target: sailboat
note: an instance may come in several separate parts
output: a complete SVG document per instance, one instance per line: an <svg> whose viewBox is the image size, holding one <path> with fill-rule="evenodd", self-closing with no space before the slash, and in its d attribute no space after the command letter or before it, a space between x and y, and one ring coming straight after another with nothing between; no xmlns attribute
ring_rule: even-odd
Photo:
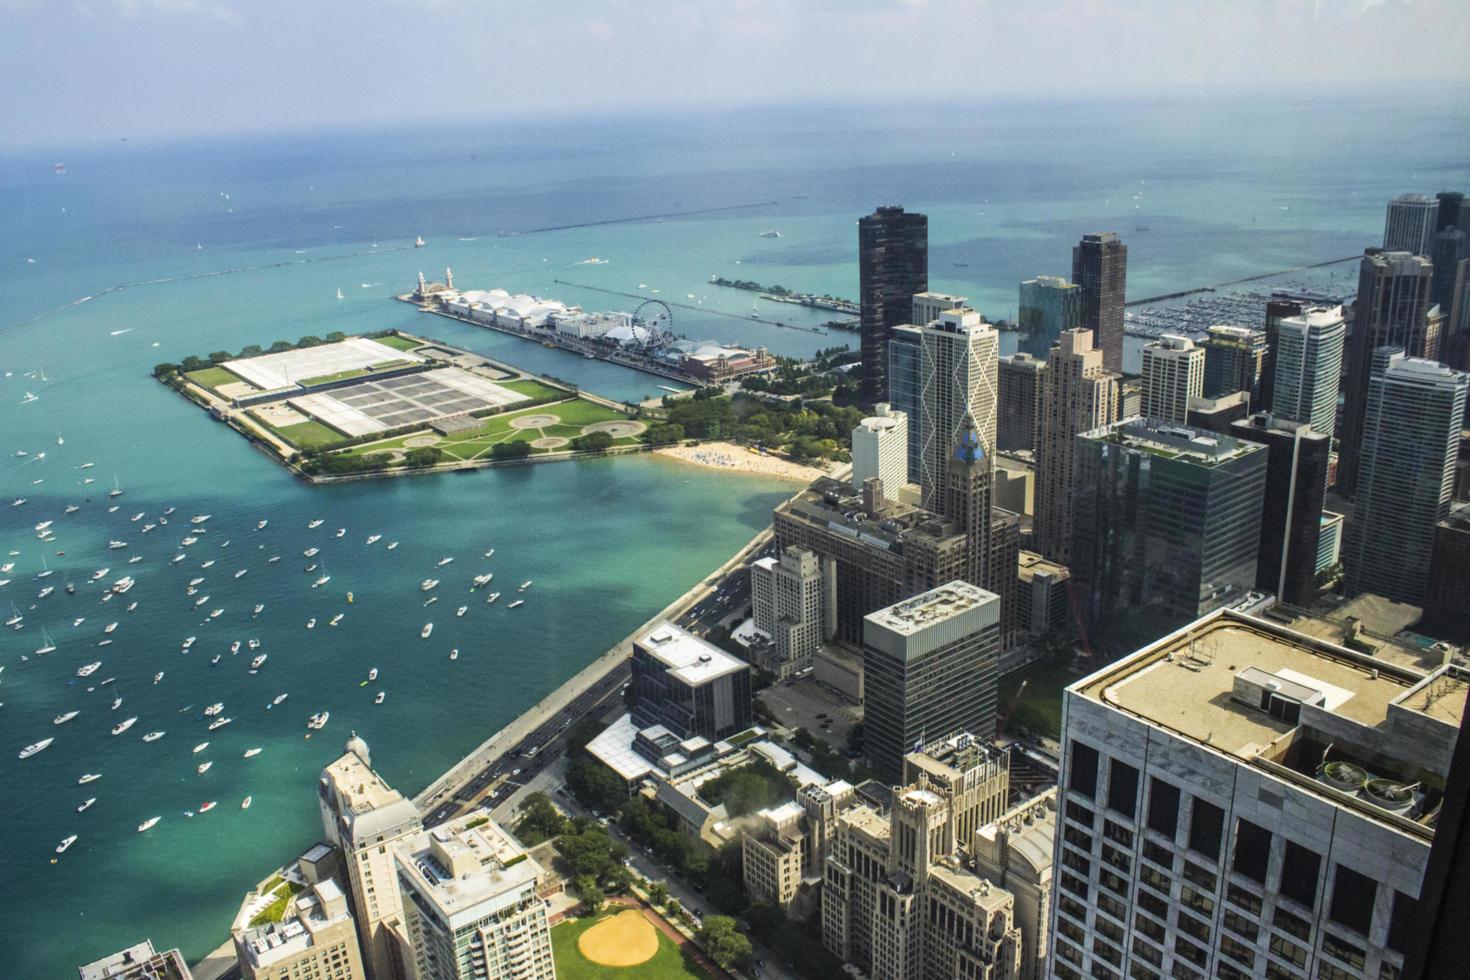
<svg viewBox="0 0 1470 980"><path fill-rule="evenodd" d="M57 436L57 445L59 446L64 445L64 440L59 430L58 429Z"/></svg>
<svg viewBox="0 0 1470 980"><path fill-rule="evenodd" d="M336 292L336 300L342 300L345 298L340 288L338 288Z"/></svg>
<svg viewBox="0 0 1470 980"><path fill-rule="evenodd" d="M42 632L44 641L43 645L35 650L35 655L40 656L54 652L57 648L47 631L43 627Z"/></svg>
<svg viewBox="0 0 1470 980"><path fill-rule="evenodd" d="M114 476L114 489L108 492L108 496L113 498L121 496L124 492L120 487L116 473Z"/></svg>
<svg viewBox="0 0 1470 980"><path fill-rule="evenodd" d="M420 248L425 247L426 243L422 237L418 235L414 243L414 248Z"/></svg>

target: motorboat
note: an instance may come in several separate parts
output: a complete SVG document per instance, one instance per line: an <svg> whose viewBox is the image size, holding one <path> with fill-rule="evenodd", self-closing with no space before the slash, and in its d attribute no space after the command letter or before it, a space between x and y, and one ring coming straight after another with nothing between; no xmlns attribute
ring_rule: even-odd
<svg viewBox="0 0 1470 980"><path fill-rule="evenodd" d="M261 753L263 749L259 747L255 747L245 751L243 755L244 758L251 758Z"/></svg>
<svg viewBox="0 0 1470 980"><path fill-rule="evenodd" d="M309 630L314 628L316 624L316 620L314 616L308 620L305 627Z"/></svg>
<svg viewBox="0 0 1470 980"><path fill-rule="evenodd" d="M161 820L161 816L153 816L139 824L137 831L140 833L145 832L158 824Z"/></svg>
<svg viewBox="0 0 1470 980"><path fill-rule="evenodd" d="M202 775L212 767L212 761L206 761L196 767L196 774Z"/></svg>
<svg viewBox="0 0 1470 980"><path fill-rule="evenodd" d="M485 573L474 577L473 581L475 589L483 587L491 582L493 578L493 573Z"/></svg>
<svg viewBox="0 0 1470 980"><path fill-rule="evenodd" d="M421 590L426 592L431 590L439 584L439 580L431 578L428 578L423 581L420 586Z"/></svg>
<svg viewBox="0 0 1470 980"><path fill-rule="evenodd" d="M81 776L78 781L78 785L84 785L95 781L101 778L102 774L100 773L86 773Z"/></svg>
<svg viewBox="0 0 1470 980"><path fill-rule="evenodd" d="M252 614L254 616L258 616L262 612L264 608L264 604L259 604L259 603L254 606Z"/></svg>
<svg viewBox="0 0 1470 980"><path fill-rule="evenodd" d="M304 556L309 558L314 556L319 553L319 549L316 547L310 547L303 552Z"/></svg>
<svg viewBox="0 0 1470 980"><path fill-rule="evenodd" d="M426 639L430 637L433 629L433 623L430 622L425 624L421 631L421 638Z"/></svg>
<svg viewBox="0 0 1470 980"><path fill-rule="evenodd" d="M314 529L320 526L324 523L324 519L314 519L307 524L307 529Z"/></svg>
<svg viewBox="0 0 1470 980"><path fill-rule="evenodd" d="M112 584L111 591L117 594L123 594L130 590L135 584L135 580L129 576L124 576Z"/></svg>
<svg viewBox="0 0 1470 980"><path fill-rule="evenodd" d="M264 519L258 522L256 526L256 530L261 530L265 529L268 523L268 520Z"/></svg>
<svg viewBox="0 0 1470 980"><path fill-rule="evenodd" d="M524 600L518 599L513 601L509 604L507 608L512 609L518 608L524 604Z"/></svg>
<svg viewBox="0 0 1470 980"><path fill-rule="evenodd" d="M260 640L256 638L252 638L247 641L247 646L251 651L258 649L261 644Z"/></svg>
<svg viewBox="0 0 1470 980"><path fill-rule="evenodd" d="M231 723L232 719L230 718L216 718L208 727L208 731L214 731Z"/></svg>
<svg viewBox="0 0 1470 980"><path fill-rule="evenodd" d="M217 801L208 801L200 806L197 812L201 814L208 812L217 806Z"/></svg>
<svg viewBox="0 0 1470 980"><path fill-rule="evenodd" d="M165 671L159 671L153 676L153 682L156 686L165 676Z"/></svg>
<svg viewBox="0 0 1470 980"><path fill-rule="evenodd" d="M252 797L248 795L242 800L241 809L244 810L249 809L252 803Z"/></svg>
<svg viewBox="0 0 1470 980"><path fill-rule="evenodd" d="M271 703L271 707L277 706L288 698L289 694L288 692L276 696Z"/></svg>
<svg viewBox="0 0 1470 980"><path fill-rule="evenodd" d="M339 528L334 536L339 539L344 537L346 532L345 528Z"/></svg>
<svg viewBox="0 0 1470 980"><path fill-rule="evenodd" d="M75 809L77 813L81 813L88 809L96 802L96 798L88 798L78 805Z"/></svg>
<svg viewBox="0 0 1470 980"><path fill-rule="evenodd" d="M115 698L111 705L110 710L116 710L122 705L123 701L121 696Z"/></svg>
<svg viewBox="0 0 1470 980"><path fill-rule="evenodd" d="M143 736L142 740L146 742L153 742L162 738L166 733L163 731L152 731Z"/></svg>
<svg viewBox="0 0 1470 980"><path fill-rule="evenodd" d="M388 544L386 550L395 550L398 545L398 541L393 541Z"/></svg>
<svg viewBox="0 0 1470 980"><path fill-rule="evenodd" d="M383 704L385 699L385 692L379 690L374 699L374 704L379 705Z"/></svg>
<svg viewBox="0 0 1470 980"><path fill-rule="evenodd" d="M56 716L53 720L53 725L61 725L73 719L79 714L79 710L73 710Z"/></svg>
<svg viewBox="0 0 1470 980"><path fill-rule="evenodd" d="M71 835L61 840L55 849L55 853L59 855L63 853L78 839L78 835Z"/></svg>
<svg viewBox="0 0 1470 980"><path fill-rule="evenodd" d="M193 749L191 753L197 754L207 748L210 743L208 741L197 744Z"/></svg>
<svg viewBox="0 0 1470 980"><path fill-rule="evenodd" d="M186 651L190 649L196 640L196 636L189 636L182 642L182 650Z"/></svg>
<svg viewBox="0 0 1470 980"><path fill-rule="evenodd" d="M222 711L225 705L221 702L217 702L203 709L203 715L209 717L218 716Z"/></svg>
<svg viewBox="0 0 1470 980"><path fill-rule="evenodd" d="M454 661L458 660L459 652L458 648L453 648L449 655L449 660Z"/></svg>
<svg viewBox="0 0 1470 980"><path fill-rule="evenodd" d="M136 716L127 719L119 723L113 727L111 734L115 736L119 735L126 731L134 725L138 719Z"/></svg>
<svg viewBox="0 0 1470 980"><path fill-rule="evenodd" d="M46 749L54 740L54 738L49 737L27 746L21 750L18 756L19 759L26 759L31 757Z"/></svg>
<svg viewBox="0 0 1470 980"><path fill-rule="evenodd" d="M241 641L235 639L230 646L230 653L233 655L237 655L241 646Z"/></svg>
<svg viewBox="0 0 1470 980"><path fill-rule="evenodd" d="M312 715L307 722L307 727L315 730L319 730L325 727L330 717L330 712L324 711Z"/></svg>
<svg viewBox="0 0 1470 980"><path fill-rule="evenodd" d="M379 674L379 669L373 666L368 673L368 681L375 681Z"/></svg>
<svg viewBox="0 0 1470 980"><path fill-rule="evenodd" d="M529 589L533 584L532 580L527 580L518 587L518 591L523 592Z"/></svg>
<svg viewBox="0 0 1470 980"><path fill-rule="evenodd" d="M262 654L252 659L250 667L251 672L255 672L266 662L268 655L266 654Z"/></svg>
<svg viewBox="0 0 1470 980"><path fill-rule="evenodd" d="M369 536L366 540L366 545L371 545L375 543L381 539L381 534L374 534Z"/></svg>
<svg viewBox="0 0 1470 980"><path fill-rule="evenodd" d="M492 592L487 595L487 604L493 604L501 596L501 592Z"/></svg>
<svg viewBox="0 0 1470 980"><path fill-rule="evenodd" d="M334 627L340 623L345 616L345 613L338 613L329 620L329 625Z"/></svg>
<svg viewBox="0 0 1470 980"><path fill-rule="evenodd" d="M446 556L441 558L436 567L441 567L446 566L454 561L453 557Z"/></svg>
<svg viewBox="0 0 1470 980"><path fill-rule="evenodd" d="M100 661L85 665L77 669L76 676L82 678L87 677L94 673L101 665Z"/></svg>

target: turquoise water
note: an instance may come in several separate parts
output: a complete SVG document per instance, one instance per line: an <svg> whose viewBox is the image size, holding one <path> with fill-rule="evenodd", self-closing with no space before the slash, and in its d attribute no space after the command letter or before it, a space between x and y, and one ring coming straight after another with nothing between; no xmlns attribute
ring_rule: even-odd
<svg viewBox="0 0 1470 980"><path fill-rule="evenodd" d="M800 354L854 338L785 329L748 319L752 296L707 285L714 273L854 296L854 219L878 203L901 202L931 214L932 287L968 295L995 316L1013 313L1016 280L1069 270L1070 245L1082 231L1118 227L1130 245L1130 295L1161 292L1350 254L1377 240L1388 196L1467 185L1465 110L1322 104L1310 106L1100 107L714 116L396 133L357 133L201 144L74 146L48 156L0 157L0 212L11 218L0 251L0 387L0 551L21 551L0 599L25 611L25 630L0 632L0 817L5 833L0 974L49 977L146 935L198 957L221 941L242 890L319 834L311 782L354 727L365 735L386 778L410 793L723 560L757 529L790 485L640 458L312 488L301 484L147 375L154 362L335 330L414 329L625 400L656 394L660 380L416 312L386 297L451 264L459 286L535 291L596 309L630 309L637 301L555 283L556 278L703 308L674 310L679 332ZM501 238L498 232L774 200L759 208ZM532 578L525 607L513 611L465 591L481 569L505 592ZM104 606L87 578L104 564L140 584ZM183 518L207 512L209 530L176 565ZM227 646L254 636L269 659L257 676ZM828 316L760 303L761 315L813 326ZM314 591L301 551L316 545L332 582ZM206 736L200 708L222 700L233 724ZM15 759L21 746L54 734L56 743L29 761ZM306 716L330 709L326 732L303 740ZM424 609L420 580L439 577L441 601ZM27 661L45 625L60 649ZM56 543L42 547L31 527L53 518ZM179 508L166 527L140 533L167 505ZM71 832L80 840L52 866L52 848ZM78 666L97 659L99 672L68 687ZM115 739L110 725L136 714L139 723ZM127 492L107 514L113 474ZM153 814L164 819L144 836L133 828ZM183 591L199 575L203 607ZM68 709L82 714L59 728L50 719ZM86 788L75 783L84 770L105 774ZM43 551L56 574L36 581ZM112 620L114 644L95 647ZM209 799L217 811L183 817ZM358 686L374 665L380 682Z"/></svg>

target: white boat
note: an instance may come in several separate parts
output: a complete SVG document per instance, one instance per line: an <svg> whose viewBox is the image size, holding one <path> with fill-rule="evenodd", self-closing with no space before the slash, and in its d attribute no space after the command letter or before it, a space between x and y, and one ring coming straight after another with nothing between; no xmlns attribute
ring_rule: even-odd
<svg viewBox="0 0 1470 980"><path fill-rule="evenodd" d="M258 649L261 644L260 640L256 638L252 638L247 642L247 646L251 651Z"/></svg>
<svg viewBox="0 0 1470 980"><path fill-rule="evenodd" d="M336 292L336 300L342 300L345 298L340 288L338 288Z"/></svg>
<svg viewBox="0 0 1470 980"><path fill-rule="evenodd" d="M473 580L475 589L488 585L493 578L493 573L485 573L477 576Z"/></svg>
<svg viewBox="0 0 1470 980"><path fill-rule="evenodd" d="M439 597L434 596L426 600L423 605L426 607L439 601Z"/></svg>
<svg viewBox="0 0 1470 980"><path fill-rule="evenodd" d="M77 669L76 674L77 677L88 677L101 667L101 661L85 665Z"/></svg>
<svg viewBox="0 0 1470 980"><path fill-rule="evenodd" d="M26 759L31 757L46 749L55 739L49 737L27 746L21 750L18 756L19 759Z"/></svg>
<svg viewBox="0 0 1470 980"><path fill-rule="evenodd" d="M181 545L185 547L191 546L197 543L198 538L193 536L187 536L181 540Z"/></svg>
<svg viewBox="0 0 1470 980"><path fill-rule="evenodd" d="M460 606L456 611L456 617L463 617L467 611L468 606Z"/></svg>
<svg viewBox="0 0 1470 980"><path fill-rule="evenodd" d="M307 528L310 529L314 529L320 526L324 523L323 519L314 519L308 523Z"/></svg>
<svg viewBox="0 0 1470 980"><path fill-rule="evenodd" d="M330 581L331 575L324 574L312 583L312 588L317 588L325 584Z"/></svg>
<svg viewBox="0 0 1470 980"><path fill-rule="evenodd" d="M264 604L256 604L253 609L252 616L258 616L262 612L264 608Z"/></svg>
<svg viewBox="0 0 1470 980"><path fill-rule="evenodd" d="M49 520L38 523L33 529L37 532L43 532L53 524L54 521Z"/></svg>
<svg viewBox="0 0 1470 980"><path fill-rule="evenodd" d="M135 611L138 605L138 601L133 601L126 607L126 611L129 612Z"/></svg>
<svg viewBox="0 0 1470 980"><path fill-rule="evenodd" d="M196 773L201 775L208 771L212 766L212 761L207 761L196 767Z"/></svg>
<svg viewBox="0 0 1470 980"><path fill-rule="evenodd" d="M112 703L110 710L116 710L123 704L123 700L120 696L116 697Z"/></svg>
<svg viewBox="0 0 1470 980"><path fill-rule="evenodd" d="M243 756L245 758L251 758L261 753L263 749L259 747L247 749Z"/></svg>
<svg viewBox="0 0 1470 980"><path fill-rule="evenodd" d="M143 559L141 555L135 555L128 559L128 564L140 563Z"/></svg>
<svg viewBox="0 0 1470 980"><path fill-rule="evenodd" d="M108 624L104 629L104 634L110 634L116 630L118 623L114 621L114 622Z"/></svg>
<svg viewBox="0 0 1470 980"><path fill-rule="evenodd" d="M243 577L248 571L248 569L240 569L232 576L236 579Z"/></svg>
<svg viewBox="0 0 1470 980"><path fill-rule="evenodd" d="M398 541L392 541L387 546L387 550L394 550L398 545Z"/></svg>
<svg viewBox="0 0 1470 980"><path fill-rule="evenodd" d="M78 781L78 785L84 785L100 779L102 775L101 773L86 773L81 776Z"/></svg>
<svg viewBox="0 0 1470 980"><path fill-rule="evenodd" d="M230 652L233 656L237 654L241 646L241 641L235 639L230 646Z"/></svg>
<svg viewBox="0 0 1470 980"><path fill-rule="evenodd" d="M219 617L223 612L223 608L216 608L210 612L208 618L215 619Z"/></svg>
<svg viewBox="0 0 1470 980"><path fill-rule="evenodd" d="M172 558L170 563L177 563L183 560L186 556L185 554L179 553Z"/></svg>
<svg viewBox="0 0 1470 980"><path fill-rule="evenodd" d="M448 556L442 558L437 564L437 567L441 567L450 564L454 561L454 557L446 557Z"/></svg>
<svg viewBox="0 0 1470 980"><path fill-rule="evenodd" d="M136 523L140 520L145 516L145 512L138 512L130 518L130 522Z"/></svg>
<svg viewBox="0 0 1470 980"><path fill-rule="evenodd" d="M491 548L484 552L483 557L487 559L491 558L495 553L496 548Z"/></svg>
<svg viewBox="0 0 1470 980"><path fill-rule="evenodd" d="M212 567L215 563L215 559L211 559L201 563L201 568L207 568Z"/></svg>
<svg viewBox="0 0 1470 980"><path fill-rule="evenodd" d="M303 552L304 557L312 557L316 555L319 551L319 549L315 547L310 547Z"/></svg>
<svg viewBox="0 0 1470 980"><path fill-rule="evenodd" d="M75 809L77 813L81 813L88 809L96 802L96 798L88 798L78 805Z"/></svg>
<svg viewBox="0 0 1470 980"><path fill-rule="evenodd" d="M123 594L130 590L136 582L131 576L124 576L112 584L111 591L118 594Z"/></svg>
<svg viewBox="0 0 1470 980"><path fill-rule="evenodd" d="M252 797L248 795L242 800L241 807L242 810L249 809L252 803Z"/></svg>
<svg viewBox="0 0 1470 980"><path fill-rule="evenodd" d="M55 853L59 855L63 853L78 839L78 835L71 835L61 840L55 849Z"/></svg>
<svg viewBox="0 0 1470 980"><path fill-rule="evenodd" d="M146 742L153 742L162 738L166 733L163 731L152 731L143 736L142 740Z"/></svg>
<svg viewBox="0 0 1470 980"><path fill-rule="evenodd" d="M439 584L439 580L430 578L423 581L420 586L421 590L426 592L431 590Z"/></svg>
<svg viewBox="0 0 1470 980"><path fill-rule="evenodd" d="M371 545L375 543L381 539L381 534L374 534L369 536L366 540L366 545Z"/></svg>
<svg viewBox="0 0 1470 980"><path fill-rule="evenodd" d="M415 238L414 247L417 248L421 248L426 246L426 243L421 235Z"/></svg>
<svg viewBox="0 0 1470 980"><path fill-rule="evenodd" d="M166 672L160 671L155 674L153 678L153 682L156 686L163 678Z"/></svg>
<svg viewBox="0 0 1470 980"><path fill-rule="evenodd" d="M86 462L78 467L83 470L91 468L96 464L93 462Z"/></svg>
<svg viewBox="0 0 1470 980"><path fill-rule="evenodd" d="M38 592L37 599L44 599L54 592L54 586L46 586Z"/></svg>
<svg viewBox="0 0 1470 980"><path fill-rule="evenodd" d="M120 487L116 475L114 476L114 489L109 491L108 496L114 498L123 495L124 491Z"/></svg>
<svg viewBox="0 0 1470 980"><path fill-rule="evenodd" d="M53 720L53 725L60 725L74 718L79 714L79 710L73 710L56 716Z"/></svg>
<svg viewBox="0 0 1470 980"><path fill-rule="evenodd" d="M212 515L208 514L204 514L202 515L195 515L190 517L190 523L193 525L200 525L208 521Z"/></svg>
<svg viewBox="0 0 1470 980"><path fill-rule="evenodd" d="M208 727L208 731L214 731L229 724L233 720L230 718L216 718Z"/></svg>
<svg viewBox="0 0 1470 980"><path fill-rule="evenodd" d="M21 506L27 502L27 498L21 497L13 499L12 506Z"/></svg>
<svg viewBox="0 0 1470 980"><path fill-rule="evenodd" d="M331 713L323 711L312 715L307 722L307 727L315 730L319 730L323 728L329 719Z"/></svg>
<svg viewBox="0 0 1470 980"><path fill-rule="evenodd" d="M182 649L186 651L190 649L196 640L196 636L189 636L182 642Z"/></svg>
<svg viewBox="0 0 1470 980"><path fill-rule="evenodd" d="M127 719L119 723L113 727L111 734L115 736L119 735L126 731L134 725L138 719L136 716Z"/></svg>
<svg viewBox="0 0 1470 980"><path fill-rule="evenodd" d="M515 609L524 604L524 600L518 599L509 603L507 608L511 609Z"/></svg>
<svg viewBox="0 0 1470 980"><path fill-rule="evenodd" d="M380 705L384 703L385 697L385 692L379 691L374 698L374 702L376 705Z"/></svg>
<svg viewBox="0 0 1470 980"><path fill-rule="evenodd" d="M277 555L267 558L267 563L270 564L278 563L281 559L281 556Z"/></svg>
<svg viewBox="0 0 1470 980"><path fill-rule="evenodd" d="M533 584L532 580L527 580L518 587L518 591L523 592L529 589Z"/></svg>
<svg viewBox="0 0 1470 980"><path fill-rule="evenodd" d="M345 528L339 528L334 536L339 539L345 536Z"/></svg>
<svg viewBox="0 0 1470 980"><path fill-rule="evenodd" d="M197 812L201 814L208 812L217 806L217 801L208 801L200 806Z"/></svg>
<svg viewBox="0 0 1470 980"><path fill-rule="evenodd" d="M158 824L161 820L161 816L153 816L142 822L136 830L140 833L145 832Z"/></svg>
<svg viewBox="0 0 1470 980"><path fill-rule="evenodd" d="M368 681L375 681L379 674L379 669L373 666L368 673Z"/></svg>
<svg viewBox="0 0 1470 980"><path fill-rule="evenodd" d="M493 604L501 596L501 592L490 592L487 597L487 604Z"/></svg>
<svg viewBox="0 0 1470 980"><path fill-rule="evenodd" d="M192 753L197 754L207 748L210 743L206 741L198 744L193 748Z"/></svg>
<svg viewBox="0 0 1470 980"><path fill-rule="evenodd" d="M128 547L127 542L115 539L109 541L108 548L111 550L120 550Z"/></svg>
<svg viewBox="0 0 1470 980"><path fill-rule="evenodd" d="M264 530L268 523L268 520L264 519L257 523L256 530Z"/></svg>
<svg viewBox="0 0 1470 980"><path fill-rule="evenodd" d="M421 638L427 639L431 635L433 628L433 623L431 622L425 624L421 631Z"/></svg>
<svg viewBox="0 0 1470 980"><path fill-rule="evenodd" d="M314 629L316 622L315 616L307 621L306 626L307 629Z"/></svg>
<svg viewBox="0 0 1470 980"><path fill-rule="evenodd" d="M253 659L251 662L250 669L253 672L257 670L266 662L268 655L266 654L261 654Z"/></svg>
<svg viewBox="0 0 1470 980"><path fill-rule="evenodd" d="M42 631L44 644L35 650L35 654L39 656L48 654L56 650L56 646L46 630L43 627Z"/></svg>
<svg viewBox="0 0 1470 980"><path fill-rule="evenodd" d="M217 702L203 709L203 715L209 717L218 716L222 711L225 705L221 702Z"/></svg>
<svg viewBox="0 0 1470 980"><path fill-rule="evenodd" d="M341 622L345 615L342 613L338 613L329 621L329 625L334 627Z"/></svg>
<svg viewBox="0 0 1470 980"><path fill-rule="evenodd" d="M79 505L71 504L64 509L64 514L69 514L77 512L81 509Z"/></svg>
<svg viewBox="0 0 1470 980"><path fill-rule="evenodd" d="M449 655L449 660L454 661L458 660L459 652L458 648L453 648Z"/></svg>
<svg viewBox="0 0 1470 980"><path fill-rule="evenodd" d="M110 572L110 568L105 567L95 571L91 577L90 581L98 581L106 576Z"/></svg>
<svg viewBox="0 0 1470 980"><path fill-rule="evenodd" d="M286 692L276 696L272 701L271 705L272 707L277 706L288 698L290 692Z"/></svg>

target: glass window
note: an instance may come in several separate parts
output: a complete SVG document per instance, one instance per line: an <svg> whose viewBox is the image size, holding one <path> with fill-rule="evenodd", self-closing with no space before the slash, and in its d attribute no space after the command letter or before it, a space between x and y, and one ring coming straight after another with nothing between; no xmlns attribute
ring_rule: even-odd
<svg viewBox="0 0 1470 980"><path fill-rule="evenodd" d="M1172 840L1176 836L1181 793L1178 788L1155 777L1150 777L1150 784L1147 826Z"/></svg>
<svg viewBox="0 0 1470 980"><path fill-rule="evenodd" d="M1190 848L1215 860L1219 859L1221 840L1224 824L1224 812L1220 807L1198 798L1193 798L1189 842Z"/></svg>
<svg viewBox="0 0 1470 980"><path fill-rule="evenodd" d="M1388 948L1401 953L1407 953L1407 942L1414 917L1417 911L1418 901L1401 892L1395 891L1390 922L1386 944Z"/></svg>
<svg viewBox="0 0 1470 980"><path fill-rule="evenodd" d="M1226 928L1249 941L1255 942L1259 933L1257 922L1231 909L1226 909L1223 918L1223 923Z"/></svg>
<svg viewBox="0 0 1470 980"><path fill-rule="evenodd" d="M1099 754L1097 750L1073 740L1072 744L1068 791L1079 793L1090 798L1095 798L1097 789Z"/></svg>
<svg viewBox="0 0 1470 980"><path fill-rule="evenodd" d="M1365 935L1370 931L1377 886L1374 880L1343 865L1337 863L1329 914L1331 920Z"/></svg>
<svg viewBox="0 0 1470 980"><path fill-rule="evenodd" d="M1289 840L1286 844L1281 876L1280 893L1310 909L1315 909L1321 861L1321 857L1314 851Z"/></svg>
<svg viewBox="0 0 1470 980"><path fill-rule="evenodd" d="M1107 805L1110 810L1127 816L1131 820L1136 807L1140 772L1135 768L1117 760L1111 760L1109 767L1109 784Z"/></svg>
<svg viewBox="0 0 1470 980"><path fill-rule="evenodd" d="M1232 859L1232 867L1234 871L1260 884L1265 883L1270 857L1272 835L1269 831L1245 819L1237 819L1235 844Z"/></svg>
<svg viewBox="0 0 1470 980"><path fill-rule="evenodd" d="M1340 937L1329 931L1323 930L1322 950L1355 969L1361 970L1364 965L1366 957L1366 950Z"/></svg>
<svg viewBox="0 0 1470 980"><path fill-rule="evenodd" d="M1227 886L1227 900L1239 908L1253 915L1260 915L1262 908L1262 902L1261 898L1232 883Z"/></svg>

